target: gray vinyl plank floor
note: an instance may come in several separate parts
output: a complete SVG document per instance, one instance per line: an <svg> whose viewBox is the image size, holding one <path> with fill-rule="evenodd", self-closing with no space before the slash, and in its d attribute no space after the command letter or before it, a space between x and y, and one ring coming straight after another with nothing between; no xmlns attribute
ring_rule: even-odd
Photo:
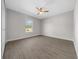
<svg viewBox="0 0 79 59"><path fill-rule="evenodd" d="M16 41L8 42L6 45L4 54L3 59L77 59L76 53L75 50L73 43L73 42L65 40L54 38L43 36L36 36L34 37L33 37L25 39L18 40Z"/></svg>

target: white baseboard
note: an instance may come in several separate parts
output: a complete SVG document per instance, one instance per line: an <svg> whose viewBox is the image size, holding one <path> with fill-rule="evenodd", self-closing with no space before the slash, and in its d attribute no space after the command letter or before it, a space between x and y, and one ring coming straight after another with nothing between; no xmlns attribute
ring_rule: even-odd
<svg viewBox="0 0 79 59"><path fill-rule="evenodd" d="M17 38L8 39L6 42L7 43L9 41L19 40L24 38L28 38L34 36L38 36L40 34L35 34L37 35L32 35L27 37L25 36L21 36ZM52 37L53 38L57 38L65 40L72 41L74 42L74 40L67 39L54 36L42 35L45 36Z"/></svg>
<svg viewBox="0 0 79 59"><path fill-rule="evenodd" d="M78 50L77 52L78 49L75 44L74 42L74 46L76 53L77 57L78 55Z"/></svg>
<svg viewBox="0 0 79 59"><path fill-rule="evenodd" d="M72 39L63 38L55 36L54 36L42 35L44 36L53 37L51 38L56 38L64 40L66 40L74 42L74 40Z"/></svg>
<svg viewBox="0 0 79 59"><path fill-rule="evenodd" d="M32 35L27 37L25 36L21 36L17 38L8 39L6 42L6 43L10 41L21 40L19 39L27 38L35 36L38 36L40 34L35 34L37 35Z"/></svg>

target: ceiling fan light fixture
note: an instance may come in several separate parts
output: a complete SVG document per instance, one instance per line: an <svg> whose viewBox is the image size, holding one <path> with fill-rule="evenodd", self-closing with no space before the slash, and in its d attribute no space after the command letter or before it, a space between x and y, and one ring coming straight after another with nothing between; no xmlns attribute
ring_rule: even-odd
<svg viewBox="0 0 79 59"><path fill-rule="evenodd" d="M49 12L48 9L47 9L43 7L36 7L37 13L37 15L42 15L44 13Z"/></svg>

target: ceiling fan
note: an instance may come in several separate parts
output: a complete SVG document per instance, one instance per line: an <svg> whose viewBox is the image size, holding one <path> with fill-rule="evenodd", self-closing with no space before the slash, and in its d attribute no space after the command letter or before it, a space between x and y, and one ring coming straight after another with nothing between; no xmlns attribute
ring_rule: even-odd
<svg viewBox="0 0 79 59"><path fill-rule="evenodd" d="M42 13L49 12L46 8L40 7L41 8L36 7L37 11L37 15L44 14Z"/></svg>

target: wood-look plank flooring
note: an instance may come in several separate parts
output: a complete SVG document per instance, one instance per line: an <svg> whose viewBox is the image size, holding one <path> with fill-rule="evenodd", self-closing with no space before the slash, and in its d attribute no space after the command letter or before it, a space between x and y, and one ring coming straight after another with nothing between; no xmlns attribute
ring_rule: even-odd
<svg viewBox="0 0 79 59"><path fill-rule="evenodd" d="M65 40L54 38L43 36L35 36L37 37L33 37L25 39L18 40L16 41L8 42L6 45L4 54L3 59L77 59L77 58L74 47L73 42Z"/></svg>

